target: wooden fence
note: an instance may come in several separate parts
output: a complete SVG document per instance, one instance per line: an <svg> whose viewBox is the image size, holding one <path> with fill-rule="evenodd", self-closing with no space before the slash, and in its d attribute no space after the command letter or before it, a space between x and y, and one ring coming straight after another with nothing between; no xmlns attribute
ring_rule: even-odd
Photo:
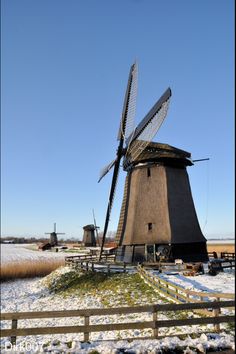
<svg viewBox="0 0 236 354"><path fill-rule="evenodd" d="M157 275L151 274L143 267L139 265L137 269L139 273L144 279L148 283L155 288L160 292L175 302L180 303L187 303L191 302L196 303L200 303L204 301L219 301L222 299L234 299L236 294L224 293L201 292L190 290L163 279ZM212 315L212 313L205 309L197 311L203 314Z"/></svg>
<svg viewBox="0 0 236 354"><path fill-rule="evenodd" d="M235 259L235 253L233 252L221 252L211 251L213 252L208 252L208 256L211 258L218 258L219 255L219 258L224 259Z"/></svg>
<svg viewBox="0 0 236 354"><path fill-rule="evenodd" d="M235 268L235 259L215 259L210 262L209 261L208 268L209 266L209 271L215 270L216 272L220 272L224 270L224 269L231 268Z"/></svg>
<svg viewBox="0 0 236 354"><path fill-rule="evenodd" d="M74 265L78 264L83 261L91 261L98 262L99 260L99 255L95 254L94 255L88 254L89 255L84 255L66 256L65 259L65 263L68 265ZM103 261L107 262L112 261L110 262L114 262L115 255L111 254L103 254L102 256L102 260L101 264Z"/></svg>
<svg viewBox="0 0 236 354"><path fill-rule="evenodd" d="M230 307L235 306L235 301L224 301L196 303L174 304L159 304L134 307L109 308L105 309L88 309L78 310L56 311L32 312L1 313L0 321L12 321L11 329L1 329L1 337L11 337L11 344L15 344L17 336L41 335L45 335L73 333L83 333L84 341L91 341L90 334L94 332L114 331L140 329L152 329L152 335L148 337L133 337L124 339L149 339L160 338L158 331L161 328L179 327L184 326L213 324L215 331L220 332L220 323L230 323L235 321L235 315L221 315L221 308ZM62 326L53 326L28 328L18 328L18 321L28 319L63 318L70 318L73 317L83 317L84 325ZM118 315L131 314L136 314L139 313L150 313L152 320L139 322L127 322L122 322L106 324L90 324L90 320L92 316ZM214 316L209 317L191 318L177 319L157 320L160 313L181 311L188 310L205 309L210 307Z"/></svg>
<svg viewBox="0 0 236 354"><path fill-rule="evenodd" d="M84 271L91 271L95 272L95 271L99 272L114 273L121 272L125 273L128 271L136 271L136 267L131 265L127 265L124 261L124 263L119 263L109 262L105 263L101 262L96 262L95 258L88 260L87 259L83 260L82 258L75 258L71 257L72 259L66 259L66 264L81 270ZM66 258L70 258L70 257L66 257Z"/></svg>
<svg viewBox="0 0 236 354"><path fill-rule="evenodd" d="M228 258L235 259L235 253L233 252L221 252L220 256L222 257L220 258Z"/></svg>

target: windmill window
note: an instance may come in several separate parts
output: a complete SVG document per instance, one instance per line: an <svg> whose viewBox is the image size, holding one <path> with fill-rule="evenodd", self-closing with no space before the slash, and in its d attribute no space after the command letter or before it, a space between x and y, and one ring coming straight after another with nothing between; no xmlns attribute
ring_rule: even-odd
<svg viewBox="0 0 236 354"><path fill-rule="evenodd" d="M151 171L149 167L147 169L147 177L150 177L151 175Z"/></svg>
<svg viewBox="0 0 236 354"><path fill-rule="evenodd" d="M152 230L153 226L153 224L152 223L148 223L148 230Z"/></svg>

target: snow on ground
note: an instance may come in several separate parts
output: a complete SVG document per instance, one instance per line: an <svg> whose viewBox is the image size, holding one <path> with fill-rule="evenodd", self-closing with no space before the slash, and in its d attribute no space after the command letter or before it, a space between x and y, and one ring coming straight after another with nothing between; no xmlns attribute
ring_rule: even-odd
<svg viewBox="0 0 236 354"><path fill-rule="evenodd" d="M207 242L207 244L235 244L235 239L208 239Z"/></svg>
<svg viewBox="0 0 236 354"><path fill-rule="evenodd" d="M32 250L28 248L31 245L27 244L1 244L1 264L2 264L10 262L18 262L24 260L24 261L28 260L32 260L53 259L51 258L58 259L64 259L66 255L67 256L75 256L76 254L77 253L62 252L44 251Z"/></svg>
<svg viewBox="0 0 236 354"><path fill-rule="evenodd" d="M220 272L215 276L211 276L207 274L204 274L196 276L190 276L186 277L180 274L166 274L162 273L158 275L164 279L174 283L186 289L197 291L227 293L235 293L235 271L229 271L227 272Z"/></svg>
<svg viewBox="0 0 236 354"><path fill-rule="evenodd" d="M234 336L226 333L217 334L211 333L212 329L212 325L201 327L198 326L173 328L168 329L164 328L159 330L159 335L182 333L196 333L200 330L207 330L209 334L203 334L198 338L192 339L189 335L184 341L176 337L160 339L161 340L138 340L139 336L149 336L152 332L147 329L142 332L139 330L100 332L91 334L91 343L83 343L83 335L77 334L54 335L19 337L17 339L17 346L31 346L31 350L26 353L43 352L81 354L89 353L95 349L98 353L111 354L126 353L129 349L129 353L159 353L163 348L173 349L179 346L186 348L190 348L186 353L196 353L196 348L203 353L208 348L234 348ZM102 305L96 296L85 296L71 295L64 297L63 294L51 294L45 286L45 281L39 278L29 279L5 282L1 284L1 312L10 312L58 310L66 310L90 308L101 308ZM24 327L40 326L46 326L83 324L83 318L72 318L60 319L24 320L19 321L19 326ZM119 317L119 322L127 320L138 322L152 320L151 314L143 313L119 316L117 315L100 317L95 316L91 318L91 324L110 323L116 323ZM106 342L99 342L99 340L108 339L124 339L132 336L136 336L137 340L130 342L125 340ZM9 353L6 347L9 342L8 338L3 338L1 345L2 348L1 353ZM68 267L64 267L57 271L58 273L70 271ZM163 313L158 315L158 319L168 319ZM9 328L10 323L5 321L2 328ZM195 278L200 282L205 276ZM212 277L216 281L217 277ZM220 278L224 278L223 274Z"/></svg>

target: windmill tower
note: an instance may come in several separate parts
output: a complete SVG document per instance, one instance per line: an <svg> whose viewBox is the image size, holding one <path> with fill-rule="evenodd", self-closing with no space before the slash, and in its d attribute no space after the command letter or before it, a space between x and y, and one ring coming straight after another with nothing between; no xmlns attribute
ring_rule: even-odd
<svg viewBox="0 0 236 354"><path fill-rule="evenodd" d="M84 246L89 247L96 247L97 243L99 245L98 231L99 227L96 224L96 222L94 210L93 209L93 214L94 224L90 224L83 227L84 232L83 237L83 242ZM95 238L95 234L96 232L96 236Z"/></svg>
<svg viewBox="0 0 236 354"><path fill-rule="evenodd" d="M95 247L96 245L95 230L96 230L94 225L92 224L90 224L83 227L84 232L83 237L83 242L84 246L89 247Z"/></svg>
<svg viewBox="0 0 236 354"><path fill-rule="evenodd" d="M60 233L56 232L56 223L54 223L54 231L50 233L46 233L44 234L49 234L50 236L50 242L51 246L57 246L58 244L57 234L58 235L63 235L66 233Z"/></svg>
<svg viewBox="0 0 236 354"><path fill-rule="evenodd" d="M157 256L161 256L169 260L180 258L186 261L208 261L206 246L206 240L201 231L196 214L186 167L194 165L190 153L166 144L151 142L166 117L171 95L171 91L169 87L138 125L134 129L134 120L137 89L137 67L136 63L131 66L118 135L119 145L117 150L116 159L102 170L99 181L114 167L101 249L102 254L118 177L120 162L123 157L123 168L127 175L124 189L124 193L116 237L118 248L116 259L127 262L137 262L146 260L155 261Z"/></svg>

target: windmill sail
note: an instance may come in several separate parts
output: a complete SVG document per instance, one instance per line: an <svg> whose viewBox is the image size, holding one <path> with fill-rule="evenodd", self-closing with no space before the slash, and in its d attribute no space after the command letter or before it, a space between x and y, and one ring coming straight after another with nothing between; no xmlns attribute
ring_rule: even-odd
<svg viewBox="0 0 236 354"><path fill-rule="evenodd" d="M98 229L99 228L96 224L96 222L94 210L93 208L93 212L94 226L96 235L97 245L99 245L99 242Z"/></svg>
<svg viewBox="0 0 236 354"><path fill-rule="evenodd" d="M119 156L116 161L114 168L113 176L112 181L109 198L106 216L104 228L102 241L100 255L99 260L101 260L101 258L105 241L105 239L107 231L110 218L111 211L114 199L115 191L118 179L118 178L120 163L121 156Z"/></svg>
<svg viewBox="0 0 236 354"><path fill-rule="evenodd" d="M137 65L135 62L131 67L125 96L121 120L118 135L119 145L117 151L117 156L115 160L104 169L102 175L100 176L100 180L114 166L112 181L109 198L106 216L101 247L100 258L101 259L102 254L109 222L112 207L117 183L120 165L120 161L124 154L123 148L124 142L133 130L135 109L136 102L137 88Z"/></svg>
<svg viewBox="0 0 236 354"><path fill-rule="evenodd" d="M133 134L129 138L128 146L126 156L127 157L124 162L124 166L133 161L135 161L142 152L151 141L156 134L164 120L167 114L168 109L171 95L171 90L167 89L166 91L149 112L143 119L135 130ZM132 143L135 142L135 144Z"/></svg>
<svg viewBox="0 0 236 354"><path fill-rule="evenodd" d="M120 123L117 140L121 140L122 136L126 140L130 135L134 129L134 121L136 109L137 87L137 82L138 70L137 63L134 63L131 67L125 96L122 114L122 117Z"/></svg>
<svg viewBox="0 0 236 354"><path fill-rule="evenodd" d="M100 182L103 177L107 174L114 165L116 161L116 159L114 160L109 164L104 167L100 172L100 176L98 182Z"/></svg>
<svg viewBox="0 0 236 354"><path fill-rule="evenodd" d="M107 231L117 183L120 164L121 159L126 155L122 165L128 164L136 159L150 142L160 127L167 113L169 103L169 99L171 95L171 91L169 88L157 102L137 127L138 128L134 129L134 121L136 105L137 89L137 75L138 71L136 62L131 66L128 80L121 119L118 134L119 145L117 150L116 159L104 168L102 169L99 181L110 171L114 165L114 168L110 192L106 216L102 242L100 256L100 260L103 250L103 248ZM127 148L123 148L125 142Z"/></svg>

